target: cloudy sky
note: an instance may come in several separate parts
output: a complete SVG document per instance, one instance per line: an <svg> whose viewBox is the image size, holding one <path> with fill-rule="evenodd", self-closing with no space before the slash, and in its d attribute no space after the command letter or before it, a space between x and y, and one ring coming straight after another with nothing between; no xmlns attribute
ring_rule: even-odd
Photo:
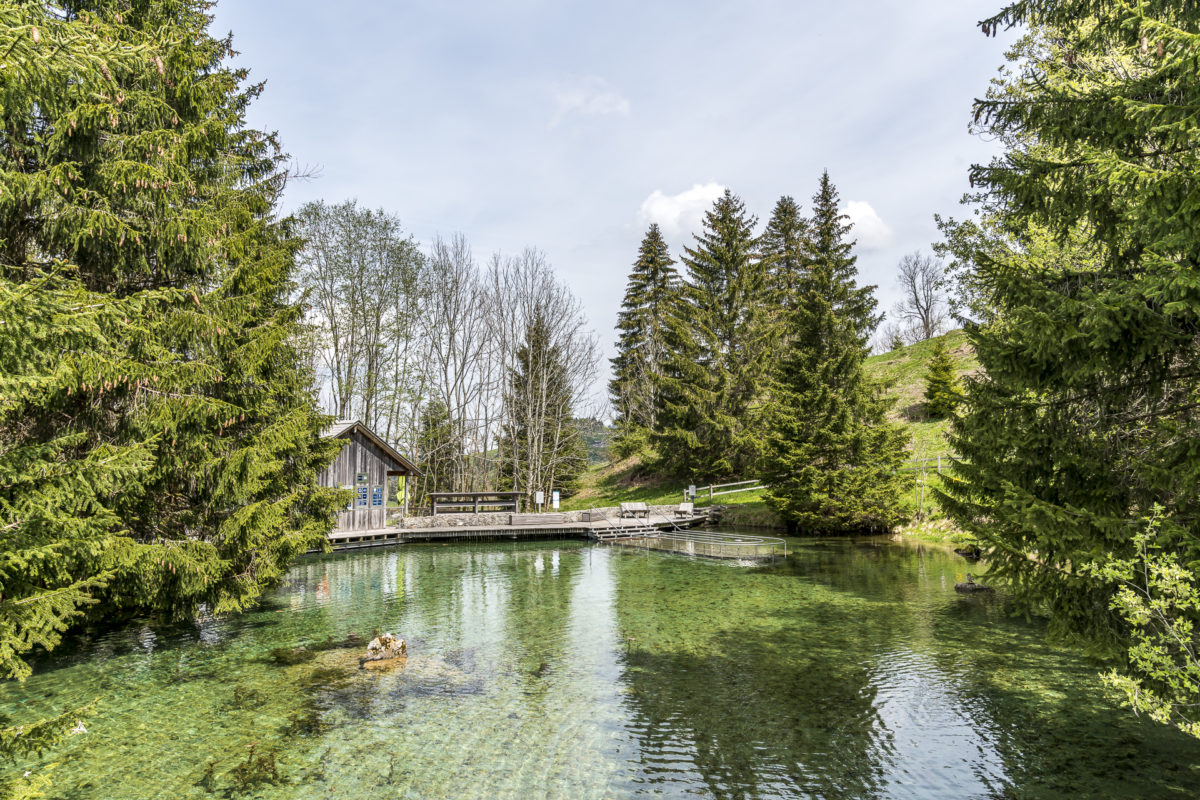
<svg viewBox="0 0 1200 800"><path fill-rule="evenodd" d="M937 239L933 213L957 213L970 162L988 159L994 145L967 134L971 101L984 91L1013 35L985 39L974 24L1000 5L999 0L842 0L838 2L619 0L585 3L542 0L368 3L361 0L221 0L213 32L233 31L240 62L268 87L250 115L253 125L276 130L296 162L320 168L320 178L289 188L288 209L311 199L348 199L395 212L420 241L455 232L466 234L480 263L494 250L512 253L531 245L542 249L583 301L607 348L631 262L649 221L661 223L677 255L714 197L728 185L764 223L779 195L790 194L807 207L822 169L828 169L856 226L860 271L889 309L895 299L894 267L899 257Z"/></svg>

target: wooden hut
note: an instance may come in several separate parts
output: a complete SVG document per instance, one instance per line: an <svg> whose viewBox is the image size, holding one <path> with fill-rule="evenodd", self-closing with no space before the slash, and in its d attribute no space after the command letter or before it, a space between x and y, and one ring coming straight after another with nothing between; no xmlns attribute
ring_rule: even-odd
<svg viewBox="0 0 1200 800"><path fill-rule="evenodd" d="M401 514L407 514L408 504L407 477L422 475L416 466L359 421L339 421L322 433L323 438L349 439L349 443L343 447L336 459L317 479L320 486L346 488L354 491L354 498L349 506L338 515L336 531L362 531L383 529L387 522L389 485L395 478Z"/></svg>

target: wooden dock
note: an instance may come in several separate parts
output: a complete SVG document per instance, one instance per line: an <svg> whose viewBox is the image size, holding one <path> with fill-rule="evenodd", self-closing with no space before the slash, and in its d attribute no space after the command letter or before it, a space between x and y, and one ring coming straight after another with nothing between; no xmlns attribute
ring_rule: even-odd
<svg viewBox="0 0 1200 800"><path fill-rule="evenodd" d="M513 539L579 538L600 541L624 534L642 533L648 528L667 531L697 527L709 521L708 511L701 509L684 518L659 512L651 513L648 517L635 519L619 519L612 515L598 520L574 522L536 521L537 515L527 514L518 516L516 525L454 525L443 527L391 527L361 531L333 531L327 539L336 550L392 545L414 542L463 541L486 539ZM551 520L559 520L563 515L545 514Z"/></svg>

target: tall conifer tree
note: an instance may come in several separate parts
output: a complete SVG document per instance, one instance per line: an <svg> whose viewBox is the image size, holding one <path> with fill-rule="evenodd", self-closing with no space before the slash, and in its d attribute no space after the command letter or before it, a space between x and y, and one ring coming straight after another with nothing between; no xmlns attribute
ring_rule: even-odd
<svg viewBox="0 0 1200 800"><path fill-rule="evenodd" d="M756 251L755 218L747 214L742 201L727 189L705 216L703 232L695 236L697 246L686 249L687 279L682 290L682 298L668 321L670 353L660 384L663 396L658 428L652 439L661 465L669 472L702 480L743 475L756 467L760 449L759 406L763 392L770 337L768 291L765 268Z"/></svg>
<svg viewBox="0 0 1200 800"><path fill-rule="evenodd" d="M809 221L801 212L801 207L791 196L783 196L777 202L761 237L759 250L768 278L771 302L780 309L789 309L795 306L809 258ZM780 314L779 319L783 319L786 315Z"/></svg>
<svg viewBox="0 0 1200 800"><path fill-rule="evenodd" d="M947 224L957 260L974 268L964 276L981 323L967 328L984 373L967 384L967 411L954 427L953 444L960 457L941 502L958 521L990 549L990 575L1028 608L1048 611L1055 631L1123 650L1128 624L1109 606L1117 587L1086 564L1107 554L1126 559L1155 504L1166 509L1151 545L1191 566L1200 561L1200 427L1196 414L1200 385L1200 249L1196 244L1200 221L1200 128L1194 112L1200 96L1194 57L1200 42L1200 9L1191 3L1041 0L1011 4L983 24L984 34L1018 23L1034 31L1009 54L1017 69L975 106L975 119L985 132L1008 145L1003 157L971 169L972 182L984 191L985 227Z"/></svg>
<svg viewBox="0 0 1200 800"><path fill-rule="evenodd" d="M528 324L507 379L508 386L505 396L508 421L505 425L499 445L499 462L512 465L513 471L506 476L514 488L525 493L527 505L532 506L536 491L544 492L547 503L551 492L558 490L569 492L587 467L587 449L577 421L573 415L574 394L567 372L566 357L561 347L553 341L551 326L544 315L538 313Z"/></svg>
<svg viewBox="0 0 1200 800"><path fill-rule="evenodd" d="M655 428L659 401L657 393L666 353L668 335L666 330L671 302L679 292L679 277L658 224L651 224L641 244L638 257L629 278L617 326L618 331L617 354L612 360L614 376L609 386L611 400L617 412L616 423L618 434L612 446L620 457L637 451L649 431Z"/></svg>
<svg viewBox="0 0 1200 800"><path fill-rule="evenodd" d="M32 269L34 275L25 278L11 269L27 259L24 230L10 222L0 234L0 530L0 675L22 677L29 672L22 656L34 647L52 648L107 574L105 568L91 563L103 555L120 521L108 501L113 490L145 472L149 454L140 445L116 446L80 453L70 434L27 449L21 446L24 405L38 400L50 385L63 352L90 353L97 360L132 362L124 349L163 351L125 322L164 302L163 296L148 293L121 298L95 296L70 275L57 275L53 261ZM86 24L55 18L37 4L0 3L0 114L5 120L0 136L0 215L16 201L16 190L53 199L65 176L61 172L24 183L11 173L24 167L28 143L39 133L42 119L55 117L110 86L111 76L133 72L155 53L127 27L103 18L89 18ZM4 719L0 735L0 798L37 797L50 781L44 773L15 774L6 761L44 751L63 739L88 709L69 709L52 719Z"/></svg>
<svg viewBox="0 0 1200 800"><path fill-rule="evenodd" d="M901 504L905 478L897 470L904 451L904 435L900 427L885 420L887 406L878 387L866 377L863 364L868 352L868 341L878 320L872 286L856 286L856 261L848 235L851 227L838 210L838 195L826 171L813 202L811 253L787 327L787 343L775 381L763 475L770 488L768 499L788 521L807 533L869 532L889 529L903 520Z"/></svg>
<svg viewBox="0 0 1200 800"><path fill-rule="evenodd" d="M180 0L130 4L98 1L67 4L0 4L0 51L15 56L26 69L21 80L0 78L0 363L0 656L0 674L20 677L29 671L22 657L34 647L51 648L82 611L192 615L201 603L217 613L245 607L280 578L289 559L323 542L338 503L337 493L315 489L314 475L332 458L337 446L322 441L308 374L293 346L300 310L288 300L295 242L272 212L285 178L275 137L245 127L244 114L260 87L245 84L246 72L224 66L231 42L208 36L208 2ZM94 31L103 44L75 62L40 57Z"/></svg>
<svg viewBox="0 0 1200 800"><path fill-rule="evenodd" d="M465 449L465 438L459 421L452 419L444 403L437 399L430 399L420 410L417 443L417 457L423 476L406 479L413 484L411 499L414 509L425 506L430 491L445 491L447 487L454 486L456 464Z"/></svg>

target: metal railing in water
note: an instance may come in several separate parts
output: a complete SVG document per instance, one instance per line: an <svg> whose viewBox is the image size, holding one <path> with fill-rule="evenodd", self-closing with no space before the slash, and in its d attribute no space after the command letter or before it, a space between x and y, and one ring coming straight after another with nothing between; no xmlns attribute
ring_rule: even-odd
<svg viewBox="0 0 1200 800"><path fill-rule="evenodd" d="M787 543L782 538L677 529L673 530L661 530L635 538L616 539L607 543L621 546L714 558L738 560L766 560L787 555Z"/></svg>

